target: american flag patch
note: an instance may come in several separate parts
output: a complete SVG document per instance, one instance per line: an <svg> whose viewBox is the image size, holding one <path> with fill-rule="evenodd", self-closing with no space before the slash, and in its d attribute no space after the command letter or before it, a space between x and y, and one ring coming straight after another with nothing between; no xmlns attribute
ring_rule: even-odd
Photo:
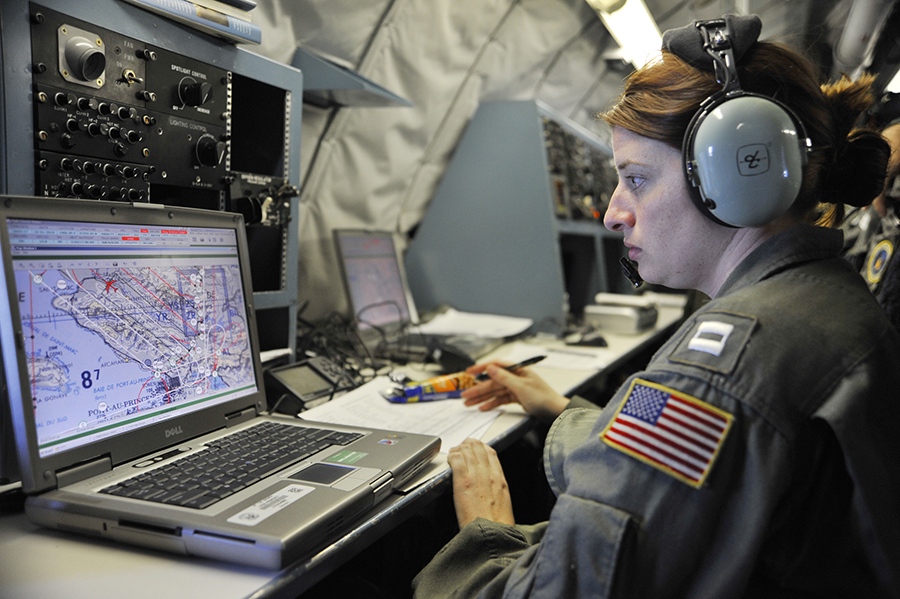
<svg viewBox="0 0 900 599"><path fill-rule="evenodd" d="M733 416L702 401L669 388L647 381L635 379L627 395L612 421L600 434L601 439L610 446L653 466L696 488L703 484L712 467L732 423Z"/></svg>

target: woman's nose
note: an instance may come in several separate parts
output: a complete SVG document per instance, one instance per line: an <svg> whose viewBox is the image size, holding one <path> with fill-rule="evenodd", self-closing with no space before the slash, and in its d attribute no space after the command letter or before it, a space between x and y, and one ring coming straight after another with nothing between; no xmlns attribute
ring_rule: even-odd
<svg viewBox="0 0 900 599"><path fill-rule="evenodd" d="M604 226L609 230L618 232L625 228L630 228L634 226L634 217L633 212L627 209L618 187L617 187L610 199L610 203L604 216Z"/></svg>

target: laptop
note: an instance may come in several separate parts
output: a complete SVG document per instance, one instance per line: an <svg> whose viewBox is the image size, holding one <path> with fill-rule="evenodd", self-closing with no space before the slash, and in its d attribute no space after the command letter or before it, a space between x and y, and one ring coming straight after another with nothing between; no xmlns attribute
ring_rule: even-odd
<svg viewBox="0 0 900 599"><path fill-rule="evenodd" d="M267 414L243 221L236 214L156 205L23 197L0 197L0 244L3 275L0 279L0 343L28 518L36 524L169 551L275 569L314 553L342 535L352 523L429 463L441 445L437 437L332 425Z"/></svg>
<svg viewBox="0 0 900 599"><path fill-rule="evenodd" d="M356 332L365 351L375 356L390 359L423 360L436 348L452 347L475 361L501 345L504 340L470 335L429 335L418 333L419 316L408 283L401 253L393 233L389 231L354 229L335 229L333 234L347 298L357 328Z"/></svg>

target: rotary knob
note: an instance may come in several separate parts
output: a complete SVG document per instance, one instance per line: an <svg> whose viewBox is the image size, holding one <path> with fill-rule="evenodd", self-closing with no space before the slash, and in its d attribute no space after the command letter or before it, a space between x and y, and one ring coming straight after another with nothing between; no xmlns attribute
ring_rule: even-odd
<svg viewBox="0 0 900 599"><path fill-rule="evenodd" d="M195 107L201 106L212 99L212 87L209 83L203 82L198 82L191 78L183 78L179 84L178 93L184 105Z"/></svg>
<svg viewBox="0 0 900 599"><path fill-rule="evenodd" d="M225 142L220 141L210 134L205 134L198 139L196 147L196 156L198 163L202 166L216 167L222 162L226 150L226 146Z"/></svg>

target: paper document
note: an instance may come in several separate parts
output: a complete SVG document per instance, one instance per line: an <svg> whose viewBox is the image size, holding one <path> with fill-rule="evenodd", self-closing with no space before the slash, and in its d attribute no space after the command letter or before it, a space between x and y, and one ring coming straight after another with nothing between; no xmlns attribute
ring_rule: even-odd
<svg viewBox="0 0 900 599"><path fill-rule="evenodd" d="M299 418L329 423L434 435L442 438L441 453L445 454L468 437L480 438L502 411L498 410L483 412L474 407L465 407L460 399L453 399L403 404L389 402L379 394L380 390L390 387L393 383L386 377L377 377L359 388L326 403L300 413Z"/></svg>
<svg viewBox="0 0 900 599"><path fill-rule="evenodd" d="M579 347L559 347L528 343L515 343L502 359L515 363L521 362L535 356L542 355L547 357L536 366L543 368L550 368L568 370L599 370L607 366L612 360L613 352L605 348Z"/></svg>
<svg viewBox="0 0 900 599"><path fill-rule="evenodd" d="M470 335L491 338L504 338L520 334L527 330L533 323L532 319L527 318L465 312L461 312L451 308L444 313L436 316L427 323L419 325L418 329L422 334L441 335Z"/></svg>

